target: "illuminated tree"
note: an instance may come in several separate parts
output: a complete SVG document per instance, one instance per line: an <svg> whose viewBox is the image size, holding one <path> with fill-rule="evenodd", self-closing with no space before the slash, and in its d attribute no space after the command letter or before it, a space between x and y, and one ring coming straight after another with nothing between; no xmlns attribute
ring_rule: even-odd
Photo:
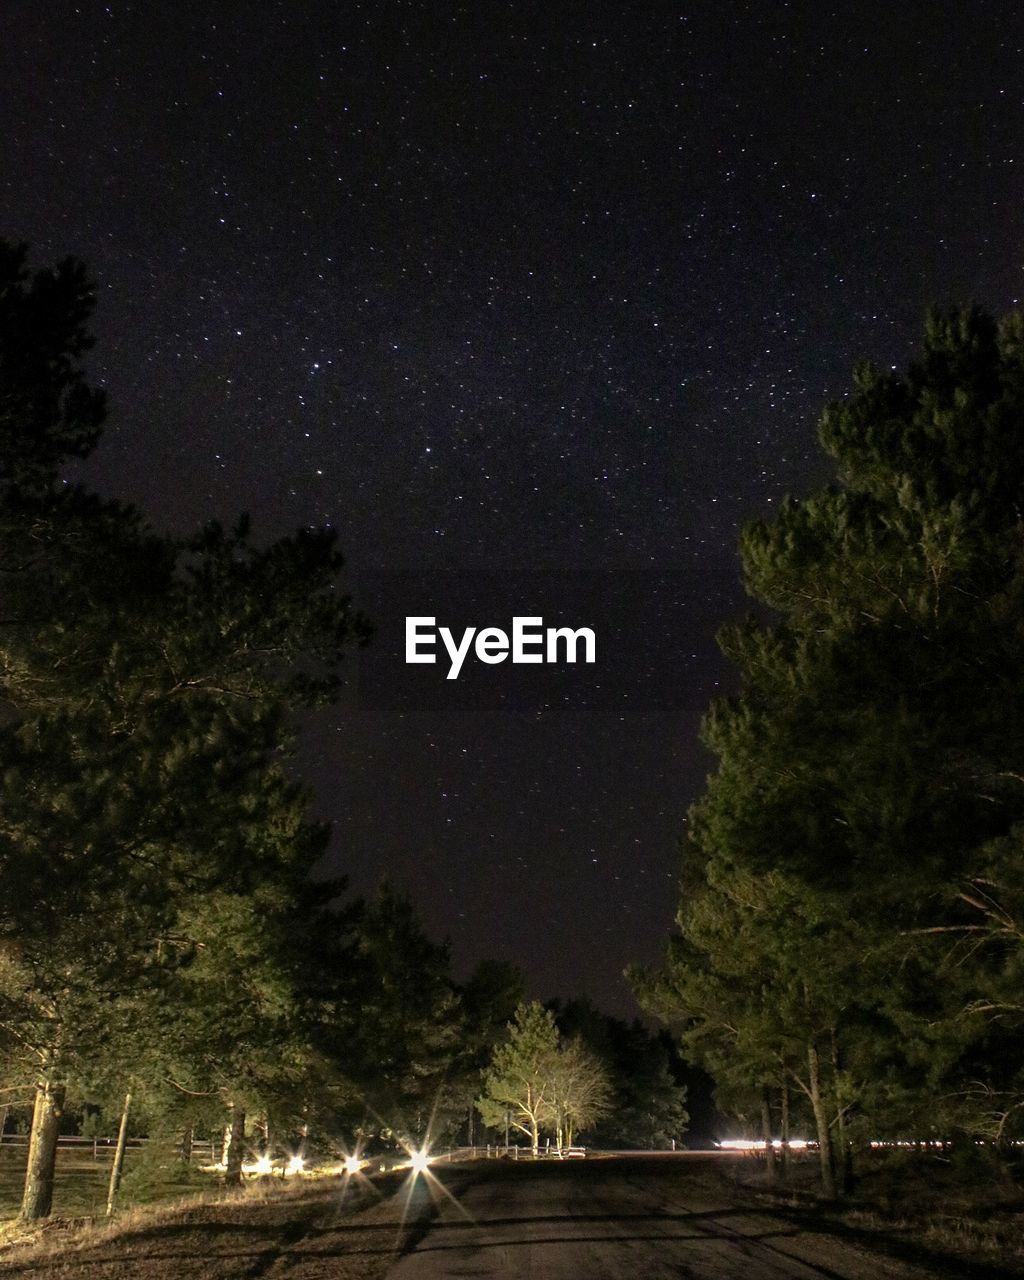
<svg viewBox="0 0 1024 1280"><path fill-rule="evenodd" d="M577 1131L591 1129L609 1114L613 1093L610 1075L597 1056L588 1049L578 1036L560 1046L550 1069L550 1095L557 1146L561 1148L572 1146Z"/></svg>
<svg viewBox="0 0 1024 1280"><path fill-rule="evenodd" d="M0 1028L35 1080L36 1104L22 1216L39 1217L49 1212L58 1125L66 1090L86 1065L113 1054L144 992L165 982L168 956L187 952L175 930L185 904L230 889L240 902L259 885L286 896L297 884L288 840L280 839L281 759L291 740L290 711L333 697L341 651L364 630L335 586L341 560L329 531L305 531L262 549L253 545L244 521L231 534L214 524L184 543L156 536L134 510L58 483L60 462L89 453L102 421L103 398L87 389L80 365L92 295L80 267L71 263L27 281L22 253L3 248L0 252L0 428L8 442L0 478L0 563L3 573L0 625L0 688L7 710L0 728L0 868L7 891L0 907L0 949L6 961L0 986Z"/></svg>
<svg viewBox="0 0 1024 1280"><path fill-rule="evenodd" d="M761 867L777 865L827 891L840 888L851 917L889 933L895 953L882 991L917 1063L903 1059L895 1075L921 1090L921 1113L935 1096L964 1098L959 1124L977 1125L969 1099L978 1082L1007 1104L1020 1087L1013 1016L984 1012L1005 1002L1005 977L1021 972L1012 926L1019 829L1024 817L1021 645L1024 638L1024 317L1014 313L998 324L977 309L930 316L921 357L904 376L861 367L850 398L825 410L821 439L836 464L838 484L745 531L742 556L749 590L781 615L775 626L740 628L726 642L744 673L744 694L709 717L708 740L722 764L695 816L695 840L704 850L732 848Z"/></svg>
<svg viewBox="0 0 1024 1280"><path fill-rule="evenodd" d="M1024 718L1018 709L1024 546L1020 514L1024 487L1024 318L1012 314L1000 326L977 310L930 317L922 357L904 377L862 366L847 401L827 407L820 438L836 464L837 483L745 529L741 554L748 591L778 614L770 625L752 623L725 632L723 646L744 676L740 697L715 704L705 734L720 764L696 813L696 843L731 848L762 866L779 865L877 904L885 896L903 921L923 915L936 885L953 883L965 869L965 853L1006 832L1024 813L1024 787L1014 765L1024 749Z"/></svg>
<svg viewBox="0 0 1024 1280"><path fill-rule="evenodd" d="M587 997L552 1003L556 1021L565 1043L580 1039L606 1072L612 1093L607 1113L599 1119L583 1126L596 1145L650 1149L668 1149L687 1132L689 1117L686 1107L687 1088L677 1080L672 1067L683 1068L666 1034L653 1034L638 1020L628 1023L598 1011Z"/></svg>
<svg viewBox="0 0 1024 1280"><path fill-rule="evenodd" d="M529 1137L534 1156L538 1151L541 1131L556 1122L556 1078L559 1038L553 1014L536 1001L520 1004L510 1025L508 1039L495 1048L490 1066L484 1076L484 1092L476 1105L486 1125L503 1130L506 1124Z"/></svg>

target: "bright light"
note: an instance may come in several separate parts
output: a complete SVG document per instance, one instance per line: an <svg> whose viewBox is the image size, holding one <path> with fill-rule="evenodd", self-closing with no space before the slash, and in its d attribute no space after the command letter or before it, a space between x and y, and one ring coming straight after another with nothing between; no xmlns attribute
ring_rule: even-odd
<svg viewBox="0 0 1024 1280"><path fill-rule="evenodd" d="M726 1139L717 1144L721 1150L746 1151L764 1150L765 1142L746 1139ZM793 1150L802 1150L807 1148L809 1142L805 1139L795 1138L789 1141L789 1147ZM780 1139L774 1139L772 1145L777 1151L783 1145Z"/></svg>
<svg viewBox="0 0 1024 1280"><path fill-rule="evenodd" d="M430 1157L425 1151L419 1150L410 1153L410 1166L415 1174L422 1174L426 1172L430 1164Z"/></svg>
<svg viewBox="0 0 1024 1280"><path fill-rule="evenodd" d="M364 1161L355 1155L350 1155L345 1158L344 1166L346 1174L353 1175L358 1174L364 1165Z"/></svg>
<svg viewBox="0 0 1024 1280"><path fill-rule="evenodd" d="M286 1176L300 1174L304 1171L305 1164L304 1159L301 1155L292 1155L289 1159L285 1171Z"/></svg>

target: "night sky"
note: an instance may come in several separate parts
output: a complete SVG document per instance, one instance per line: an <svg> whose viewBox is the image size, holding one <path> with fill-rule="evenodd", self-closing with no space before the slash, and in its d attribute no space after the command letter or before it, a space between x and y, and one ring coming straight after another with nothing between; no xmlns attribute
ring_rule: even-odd
<svg viewBox="0 0 1024 1280"><path fill-rule="evenodd" d="M711 763L696 741L700 714L731 677L713 642L717 627L744 610L735 549L739 526L827 474L813 434L822 403L845 393L856 358L903 366L918 341L926 305L975 299L999 313L1024 291L1024 13L1012 0L947 3L522 3L430 1L81 4L5 0L0 48L0 237L31 242L37 267L73 252L100 281L92 375L110 391L113 412L99 452L77 474L95 488L139 502L158 526L179 531L247 509L265 538L318 522L334 525L348 560L347 584L378 627L341 703L309 725L298 766L336 826L329 866L367 893L386 875L414 896L432 937L450 936L459 976L486 954L517 961L538 997L586 992L611 1013L634 1014L622 967L655 955L676 911L680 836ZM597 665L558 668L467 663L460 679L402 661L404 616L434 613L442 626L509 626L516 613L597 632Z"/></svg>

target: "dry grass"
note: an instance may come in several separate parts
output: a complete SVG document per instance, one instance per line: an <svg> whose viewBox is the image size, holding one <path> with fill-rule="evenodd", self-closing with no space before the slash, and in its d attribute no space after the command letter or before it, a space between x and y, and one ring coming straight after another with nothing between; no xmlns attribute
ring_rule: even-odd
<svg viewBox="0 0 1024 1280"><path fill-rule="evenodd" d="M768 1186L760 1162L720 1170L725 1177L776 1207L788 1209L800 1221L818 1220L828 1228L853 1234L903 1257L915 1250L961 1264L963 1276L996 1272L1024 1276L1024 1190L1012 1171L995 1160L979 1158L964 1165L930 1154L881 1152L861 1158L856 1188L847 1203L828 1207L818 1200L817 1156L795 1160L790 1185Z"/></svg>
<svg viewBox="0 0 1024 1280"><path fill-rule="evenodd" d="M16 1277L38 1280L176 1280L199 1275L205 1280L251 1280L288 1275L289 1280L373 1280L383 1275L398 1254L410 1226L429 1213L429 1200L417 1189L403 1223L404 1193L399 1176L388 1176L376 1188L364 1183L360 1192L349 1186L343 1198L343 1179L334 1178L286 1186L269 1180L232 1195L129 1210L108 1223L54 1218L19 1241L17 1229L0 1255L0 1280Z"/></svg>
<svg viewBox="0 0 1024 1280"><path fill-rule="evenodd" d="M1006 1270L1008 1274L1024 1274L1024 1213L1005 1211L994 1217L984 1217L943 1213L918 1213L911 1217L884 1216L872 1209L850 1209L841 1214L842 1221L855 1228L887 1238L910 1239L923 1248L962 1260L965 1266L977 1268L979 1263Z"/></svg>
<svg viewBox="0 0 1024 1280"><path fill-rule="evenodd" d="M58 1155L54 1202L54 1213L61 1217L82 1217L104 1212L110 1171L110 1152L104 1152L101 1159L94 1160L90 1149L62 1149ZM26 1149L4 1144L0 1149L0 1221L17 1215L20 1205L25 1173ZM141 1154L136 1148L126 1152L125 1170L128 1174L136 1167Z"/></svg>
<svg viewBox="0 0 1024 1280"><path fill-rule="evenodd" d="M261 1180L238 1192L130 1209L110 1221L56 1218L31 1231L12 1223L0 1237L0 1280L214 1280L380 1280L432 1211L421 1181L405 1213L405 1173L394 1173L348 1187L343 1198L344 1179ZM659 1166L657 1181L665 1191L719 1195L724 1201L765 1208L810 1237L841 1240L846 1247L882 1253L940 1274L961 1277L1024 1276L1024 1205L1015 1184L969 1183L953 1169L945 1180L927 1161L878 1162L865 1172L858 1197L841 1207L823 1205L813 1193L814 1165L809 1161L794 1170L794 1186L769 1190L756 1163L713 1161L696 1165L680 1161ZM458 1195L480 1173L456 1166L442 1172L443 1181Z"/></svg>
<svg viewBox="0 0 1024 1280"><path fill-rule="evenodd" d="M842 1216L852 1225L864 1225L885 1235L895 1235L913 1239L920 1246L957 1257L975 1268L982 1264L1024 1272L1024 1194L1011 1168L985 1153L966 1153L966 1158L948 1159L942 1156L888 1156L868 1163L857 1190L857 1204Z"/></svg>

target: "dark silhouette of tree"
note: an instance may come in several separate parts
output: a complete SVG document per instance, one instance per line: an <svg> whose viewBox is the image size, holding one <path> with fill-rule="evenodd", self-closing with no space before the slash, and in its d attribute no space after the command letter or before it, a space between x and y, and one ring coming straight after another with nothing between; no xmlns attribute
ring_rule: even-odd
<svg viewBox="0 0 1024 1280"><path fill-rule="evenodd" d="M747 1061L752 1089L800 1075L786 1032L801 1029L808 1100L830 1099L824 1112L815 1104L819 1133L846 1153L858 1116L880 1123L924 1109L933 1094L961 1095L960 1123L969 1123L967 1061L981 1067L984 1088L1002 1089L1004 1114L1022 1077L993 1054L991 1015L1008 1031L1015 1018L999 989L1007 973L1019 973L1013 879L1024 798L1021 646L1024 590L1024 319L1014 313L1000 324L975 308L929 316L921 358L902 376L866 365L857 368L852 395L824 410L820 437L835 466L835 483L743 530L741 549L746 589L773 614L723 631L721 646L742 673L740 694L714 704L703 733L719 764L690 819L680 930L660 982L640 979L648 1001L680 1019L722 1071ZM787 921L767 906L778 891L795 900ZM827 1192L845 1162L822 1161ZM756 913L739 900L744 885L766 905ZM987 1061L971 1058L971 1041L986 1037Z"/></svg>
<svg viewBox="0 0 1024 1280"><path fill-rule="evenodd" d="M359 1002L357 1017L346 1021L342 1044L337 1047L361 1096L365 1116L362 1129L419 1146L429 1139L435 1141L454 1124L461 1106L452 1072L462 1050L464 1018L460 997L451 976L448 946L428 940L410 899L385 882L373 899L363 905L354 927L354 947L350 970L358 984Z"/></svg>
<svg viewBox="0 0 1024 1280"><path fill-rule="evenodd" d="M670 1149L687 1134L689 1118L686 1106L687 1088L677 1078L674 1069L682 1066L663 1037L648 1031L639 1020L630 1024L598 1011L587 998L551 1004L560 1030L569 1041L580 1039L600 1062L608 1078L611 1091L607 1112L584 1126L588 1136L596 1145L614 1148Z"/></svg>
<svg viewBox="0 0 1024 1280"><path fill-rule="evenodd" d="M104 392L88 385L81 360L94 343L86 327L95 302L94 288L82 263L67 257L54 269L30 273L27 268L27 246L0 242L0 488L36 493L51 487L64 461L89 455L98 440L106 412Z"/></svg>

